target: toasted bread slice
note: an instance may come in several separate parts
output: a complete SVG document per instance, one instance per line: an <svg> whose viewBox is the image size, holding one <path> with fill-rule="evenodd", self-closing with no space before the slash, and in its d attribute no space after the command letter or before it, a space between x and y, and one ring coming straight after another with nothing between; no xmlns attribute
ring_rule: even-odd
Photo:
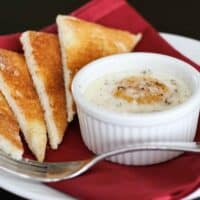
<svg viewBox="0 0 200 200"><path fill-rule="evenodd" d="M39 161L43 161L45 154L47 139L46 132L46 128L42 109L40 104L39 99L35 90L30 76L27 67L24 56L20 54L11 51L0 49L0 88L17 119L17 120L24 135L26 141L30 149Z"/></svg>
<svg viewBox="0 0 200 200"><path fill-rule="evenodd" d="M12 158L16 159L20 159L22 158L23 150L23 146L20 138L19 131L19 127L14 115L11 110L7 102L1 92L0 93L0 149L11 156Z"/></svg>
<svg viewBox="0 0 200 200"><path fill-rule="evenodd" d="M61 47L62 59L64 76L66 92L66 97L68 116L68 121L72 121L75 112L75 108L71 92L71 82L73 77L79 69L88 63L98 58L113 54L132 51L141 38L141 34L134 35L126 31L119 30L107 27L75 18L76 17L58 15L56 20L58 28L59 39Z"/></svg>
<svg viewBox="0 0 200 200"><path fill-rule="evenodd" d="M45 119L47 126L48 133L50 144L53 149L56 149L61 142L67 125L67 119L65 97L65 92L63 76L61 63L61 59L59 43L57 36L53 34L44 33L40 32L28 31L23 33L20 39L22 43L29 71L32 77L35 87L40 99L40 101L43 107Z"/></svg>

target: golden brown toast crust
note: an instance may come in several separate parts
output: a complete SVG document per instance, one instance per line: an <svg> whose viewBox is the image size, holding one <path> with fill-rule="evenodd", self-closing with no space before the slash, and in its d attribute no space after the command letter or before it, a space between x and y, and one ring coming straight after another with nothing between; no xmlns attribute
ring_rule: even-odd
<svg viewBox="0 0 200 200"><path fill-rule="evenodd" d="M37 68L37 78L41 80L45 88L46 93L50 103L50 108L52 111L53 115L52 115L57 128L60 139L61 140L64 134L67 124L66 104L65 99L65 92L63 76L61 61L60 48L58 38L56 35L47 33L28 31L26 33L29 38L29 42L33 58L36 64L37 65L33 68ZM29 65L28 59L32 59L27 57L27 62ZM26 49L25 44L23 44L25 50ZM29 66L30 68L34 66Z"/></svg>
<svg viewBox="0 0 200 200"><path fill-rule="evenodd" d="M23 111L27 119L35 119L36 115L38 120L43 121L44 121L43 116L43 112L40 105L38 96L37 95L25 62L24 56L20 54L2 49L0 49L0 72L3 77L3 78L10 90L12 96L15 100L16 102Z"/></svg>
<svg viewBox="0 0 200 200"><path fill-rule="evenodd" d="M127 52L132 50L136 44L136 36L126 31L110 28L97 24L74 18L66 16L63 17L64 23L67 28L66 31L69 31L71 35L71 41L67 42L65 47L67 58L67 67L71 70L73 75L82 67L93 60L102 57L118 53Z"/></svg>
<svg viewBox="0 0 200 200"><path fill-rule="evenodd" d="M12 145L16 146L16 148L21 150L22 151L23 151L23 147L22 143L20 139L19 131L19 127L17 122L7 102L1 92L0 93L0 135L1 135L8 140L9 140Z"/></svg>
<svg viewBox="0 0 200 200"><path fill-rule="evenodd" d="M141 38L141 34L132 34L126 31L110 28L97 24L85 21L74 17L58 15L57 20L58 29L59 37L60 42L62 51L62 61L64 68L65 78L65 82L67 101L68 117L68 121L71 121L75 112L75 104L74 104L71 92L71 82L73 78L77 71L90 62L96 59L106 56L114 54L126 52L130 52L134 48Z"/></svg>
<svg viewBox="0 0 200 200"><path fill-rule="evenodd" d="M0 49L0 79L1 83L0 87L2 92L5 96L8 103L12 109L22 130L29 147L35 155L39 161L43 161L45 154L47 140L46 131L46 127L43 115L43 111L40 104L39 99L36 92L34 87L29 73L27 67L24 56L18 53L2 49Z"/></svg>

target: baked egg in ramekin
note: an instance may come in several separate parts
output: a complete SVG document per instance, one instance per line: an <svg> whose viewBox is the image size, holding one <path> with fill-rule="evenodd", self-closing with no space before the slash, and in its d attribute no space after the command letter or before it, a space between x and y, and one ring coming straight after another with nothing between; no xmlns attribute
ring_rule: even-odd
<svg viewBox="0 0 200 200"><path fill-rule="evenodd" d="M96 154L100 154L117 148L138 143L162 141L161 142L191 141L194 139L197 127L200 105L200 77L199 72L190 65L180 60L165 55L149 53L125 53L102 58L88 64L77 73L72 83L72 91L76 106L83 140L85 144L90 150ZM146 165L158 163L166 161L180 155L180 152L160 151L140 151L142 152L127 153L111 157L107 160L128 165Z"/></svg>

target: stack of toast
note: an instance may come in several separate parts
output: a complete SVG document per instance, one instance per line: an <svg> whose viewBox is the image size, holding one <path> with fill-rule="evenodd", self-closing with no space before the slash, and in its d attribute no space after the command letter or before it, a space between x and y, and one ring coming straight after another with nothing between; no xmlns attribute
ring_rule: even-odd
<svg viewBox="0 0 200 200"><path fill-rule="evenodd" d="M92 61L101 57L114 54L132 51L141 38L141 34L134 34L124 31L106 27L101 25L89 22L70 16L58 15L56 20L58 29L58 35L48 33L32 31L23 32L20 38L24 51L24 55L3 49L0 49L0 149L16 159L21 159L23 155L23 146L20 136L20 129L29 148L35 156L38 161L42 162L45 158L47 141L52 149L57 149L62 140L67 128L69 122L73 120L76 110L71 91L71 83L75 75L83 66Z"/></svg>

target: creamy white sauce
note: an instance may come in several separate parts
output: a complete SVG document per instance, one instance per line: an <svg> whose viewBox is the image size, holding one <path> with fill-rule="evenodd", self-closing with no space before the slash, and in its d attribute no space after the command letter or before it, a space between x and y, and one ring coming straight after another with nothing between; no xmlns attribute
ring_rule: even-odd
<svg viewBox="0 0 200 200"><path fill-rule="evenodd" d="M160 73L155 73L147 70L140 72L133 72L129 71L125 72L107 74L91 82L87 87L84 92L84 96L85 96L87 100L95 104L100 107L110 110L119 112L134 113L154 112L168 109L182 103L188 99L192 95L190 90L183 80L177 78L168 74ZM132 77L145 77L157 80L160 83L166 86L167 90L164 95L160 100L154 102L144 103L138 103L136 100L128 101L125 99L114 96L114 91L116 91L116 88L120 86L120 81ZM127 94L135 94L131 97L139 97L137 96L143 97L145 92L136 94L135 90L131 89L132 90L126 90ZM147 88L150 93L154 94L156 88ZM141 82L139 86L140 86L144 83Z"/></svg>

